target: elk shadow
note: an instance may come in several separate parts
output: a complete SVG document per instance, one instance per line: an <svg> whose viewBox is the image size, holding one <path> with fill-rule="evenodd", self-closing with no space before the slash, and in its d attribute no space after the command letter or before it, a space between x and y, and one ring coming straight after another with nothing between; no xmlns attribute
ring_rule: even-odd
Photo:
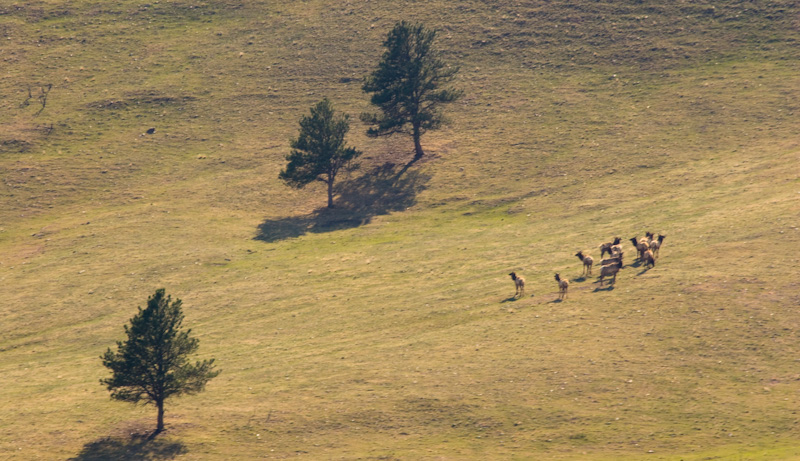
<svg viewBox="0 0 800 461"><path fill-rule="evenodd" d="M110 437L105 437L86 444L78 455L67 461L105 461L109 460L124 461L155 461L168 460L187 453L185 445L179 442L153 438L150 434L134 434L130 438Z"/></svg>
<svg viewBox="0 0 800 461"><path fill-rule="evenodd" d="M614 290L615 288L615 284L609 284L604 287L597 287L592 291L595 292L609 292Z"/></svg>
<svg viewBox="0 0 800 461"><path fill-rule="evenodd" d="M344 180L335 185L336 200L334 208L323 207L316 210L309 215L269 219L260 224L255 239L267 242L272 242L300 236L309 233L321 233L356 227L367 224L376 216L404 210L416 204L416 196L425 189L430 177L417 171L407 172L413 162L400 167L390 163L375 168L360 177Z"/></svg>

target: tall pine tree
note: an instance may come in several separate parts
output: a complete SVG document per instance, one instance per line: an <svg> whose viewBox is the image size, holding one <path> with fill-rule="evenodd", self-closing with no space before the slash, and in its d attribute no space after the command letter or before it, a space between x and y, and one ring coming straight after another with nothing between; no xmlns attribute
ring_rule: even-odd
<svg viewBox="0 0 800 461"><path fill-rule="evenodd" d="M189 363L188 357L198 349L198 340L189 336L191 330L181 331L183 316L180 298L172 302L170 296L165 296L165 289L159 289L149 298L145 309L139 308L138 314L130 320L130 326L124 325L127 341L117 341L117 351L113 352L110 348L101 357L104 366L112 370L112 377L100 380L111 392L112 399L136 403L154 404L157 408L157 427L154 435L164 430L164 403L168 398L186 394L194 394L202 391L208 381L220 373L213 369L213 359Z"/></svg>
<svg viewBox="0 0 800 461"><path fill-rule="evenodd" d="M334 208L333 189L336 178L341 170L349 170L358 167L353 161L362 153L354 148L345 146L345 136L349 129L349 118L347 114L337 116L332 104L326 97L310 109L310 116L303 116L300 121L300 131L297 139L291 140L292 151L287 156L288 163L285 169L280 172L279 178L292 187L301 188L314 181L321 181L327 185L328 208Z"/></svg>
<svg viewBox="0 0 800 461"><path fill-rule="evenodd" d="M378 66L365 80L362 89L372 94L370 102L379 109L380 113L362 113L361 120L371 126L366 133L373 137L402 133L411 134L415 148L415 160L424 155L420 139L426 131L439 128L443 121L441 106L456 100L463 95L463 91L446 87L454 78L459 68L446 65L433 45L436 33L420 24L410 24L401 20L389 33L383 45L386 49Z"/></svg>

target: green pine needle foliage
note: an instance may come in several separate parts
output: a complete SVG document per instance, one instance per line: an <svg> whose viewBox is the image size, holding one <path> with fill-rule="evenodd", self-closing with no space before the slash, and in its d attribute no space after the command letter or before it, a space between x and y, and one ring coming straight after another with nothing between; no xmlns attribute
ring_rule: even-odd
<svg viewBox="0 0 800 461"><path fill-rule="evenodd" d="M446 86L454 80L459 68L446 65L433 45L437 31L426 28L423 24L412 24L402 21L397 23L389 33L383 45L386 49L376 70L366 78L362 88L366 93L372 93L370 102L379 109L380 113L362 113L361 120L371 126L366 133L372 137L388 135L396 133L405 133L413 135L418 156L422 155L419 137L427 131L439 128L444 120L441 110L441 105L455 101L463 95L463 91Z"/></svg>
<svg viewBox="0 0 800 461"><path fill-rule="evenodd" d="M345 145L345 137L349 129L349 116L345 114L337 115L331 102L326 97L310 109L310 116L303 116L300 121L300 130L298 138L291 140L292 151L286 158L288 164L279 176L287 185L297 188L302 188L314 181L321 181L328 185L328 206L333 207L333 185L340 171L357 169L354 159L361 155L360 151Z"/></svg>
<svg viewBox="0 0 800 461"><path fill-rule="evenodd" d="M196 352L200 341L189 336L192 330L181 331L183 317L180 298L172 301L170 296L165 296L165 289L159 289L149 298L146 309L139 308L138 314L130 320L130 325L124 325L127 340L117 342L117 351L107 350L101 357L104 366L111 370L113 376L100 380L111 392L112 399L134 403L155 404L162 413L165 399L185 394L194 394L204 390L206 383L221 372L214 369L214 359L189 363L189 356ZM158 429L162 428L161 416Z"/></svg>

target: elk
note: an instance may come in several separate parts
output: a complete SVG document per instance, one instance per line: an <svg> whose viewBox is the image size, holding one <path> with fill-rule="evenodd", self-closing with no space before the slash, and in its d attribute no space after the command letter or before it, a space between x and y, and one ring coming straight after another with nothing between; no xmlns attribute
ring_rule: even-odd
<svg viewBox="0 0 800 461"><path fill-rule="evenodd" d="M645 251L649 249L649 245L646 241L646 239L639 240L635 237L630 239L633 245L637 250L639 255L639 259L642 259Z"/></svg>
<svg viewBox="0 0 800 461"><path fill-rule="evenodd" d="M510 276L515 285L516 291L514 297L520 297L524 295L525 281L523 277L519 276L514 272L510 272Z"/></svg>
<svg viewBox="0 0 800 461"><path fill-rule="evenodd" d="M614 242L607 242L600 245L601 253L601 258L606 254L604 253L609 253L609 255L612 255L612 247L619 244L621 242L621 238L617 237L615 237L613 241Z"/></svg>
<svg viewBox="0 0 800 461"><path fill-rule="evenodd" d="M649 245L650 249L653 253L654 257L657 257L661 246L666 236L664 235L659 234L657 240L652 240Z"/></svg>
<svg viewBox="0 0 800 461"><path fill-rule="evenodd" d="M559 299L564 299L566 298L569 285L569 279L562 279L558 273L555 273L555 279L559 286Z"/></svg>
<svg viewBox="0 0 800 461"><path fill-rule="evenodd" d="M644 262L645 267L654 267L655 263L655 259L654 255L652 251L648 249L643 254L642 259Z"/></svg>
<svg viewBox="0 0 800 461"><path fill-rule="evenodd" d="M580 251L575 255L582 261L583 265L583 270L582 274L591 275L592 271L592 266L594 261L592 257L588 255L584 255L582 251Z"/></svg>
<svg viewBox="0 0 800 461"><path fill-rule="evenodd" d="M602 268L602 266L606 266L612 264L619 263L624 266L623 257L623 253L620 252L618 255L610 258L601 260L600 264Z"/></svg>
<svg viewBox="0 0 800 461"><path fill-rule="evenodd" d="M601 288L603 285L603 279L606 277L612 277L610 284L615 284L616 275L622 267L622 262L620 261L613 264L602 266L601 271L599 278Z"/></svg>

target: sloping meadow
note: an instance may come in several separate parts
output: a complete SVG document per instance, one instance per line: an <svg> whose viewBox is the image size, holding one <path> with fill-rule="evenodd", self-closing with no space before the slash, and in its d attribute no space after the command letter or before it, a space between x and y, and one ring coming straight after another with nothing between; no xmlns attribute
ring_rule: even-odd
<svg viewBox="0 0 800 461"><path fill-rule="evenodd" d="M798 8L795 2L643 2L232 2L28 2L0 7L2 122L0 126L0 319L0 451L5 459L248 459L252 458L507 459L700 459L707 458L784 459L798 456L798 282L800 219ZM200 341L200 359L214 357L222 371L201 394L166 403L166 433L149 442L142 437L155 428L155 409L112 402L98 380L107 374L98 357L124 335L123 326L160 287L183 301L187 326ZM368 139L357 115L370 109L360 81L379 61L384 34L401 18L435 28L444 59L460 67L458 83L466 96L446 109L451 124L422 137L427 156L414 164L410 138ZM289 189L277 179L301 115L325 96L352 118L348 143L364 151L360 169L337 184L336 209L326 210L323 188ZM599 244L621 236L627 264L611 287L581 274L580 249L600 260ZM649 231L666 236L654 269L638 264L630 239ZM526 278L526 296L515 300L511 270ZM559 303L554 273L571 280L567 298Z"/></svg>

